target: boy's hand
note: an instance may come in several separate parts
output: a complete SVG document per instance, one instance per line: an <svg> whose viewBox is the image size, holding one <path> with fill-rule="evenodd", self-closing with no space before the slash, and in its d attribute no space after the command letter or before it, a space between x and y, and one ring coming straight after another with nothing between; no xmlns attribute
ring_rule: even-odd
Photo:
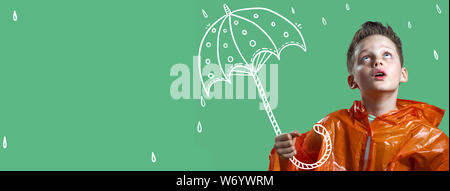
<svg viewBox="0 0 450 191"><path fill-rule="evenodd" d="M296 130L292 131L294 132L288 133L284 133L277 136L276 135L275 142L275 149L277 153L281 156L285 158L291 158L291 157L296 155L297 154L295 146L296 137L300 137L300 133Z"/></svg>

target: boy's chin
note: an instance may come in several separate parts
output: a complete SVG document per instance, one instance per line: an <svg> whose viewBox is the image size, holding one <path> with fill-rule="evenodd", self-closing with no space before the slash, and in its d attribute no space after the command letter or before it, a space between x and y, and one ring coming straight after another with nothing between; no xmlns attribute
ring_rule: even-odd
<svg viewBox="0 0 450 191"><path fill-rule="evenodd" d="M377 94L388 93L396 92L398 89L398 87L372 87L374 88L370 88L363 90L360 89L360 90L362 94L362 91L373 94Z"/></svg>

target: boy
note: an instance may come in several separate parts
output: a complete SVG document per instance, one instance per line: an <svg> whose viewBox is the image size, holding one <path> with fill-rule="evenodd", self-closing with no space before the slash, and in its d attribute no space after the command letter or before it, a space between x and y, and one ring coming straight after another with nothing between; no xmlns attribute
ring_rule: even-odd
<svg viewBox="0 0 450 191"><path fill-rule="evenodd" d="M397 99L399 83L408 82L408 73L403 64L402 46L399 37L395 34L390 26L386 27L378 22L366 22L356 33L351 43L347 53L348 84L351 89L359 89L362 101L355 101L349 109L344 109L331 113L318 122L324 126L330 134L332 146L332 151L330 156L324 164L313 170L340 171L375 171L444 170L449 171L449 138L438 127L444 114L444 110L425 103L407 100ZM270 161L269 170L299 170L288 159L294 156L303 163L313 163L320 159L325 151L325 145L322 141L322 136L312 130L302 134L297 131L281 134L275 138L275 145L269 157Z"/></svg>

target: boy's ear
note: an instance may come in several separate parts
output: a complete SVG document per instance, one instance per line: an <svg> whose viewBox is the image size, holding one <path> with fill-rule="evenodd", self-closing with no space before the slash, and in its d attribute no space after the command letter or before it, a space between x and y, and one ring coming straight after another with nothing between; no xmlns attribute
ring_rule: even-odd
<svg viewBox="0 0 450 191"><path fill-rule="evenodd" d="M402 70L400 82L403 83L408 82L408 73L406 68L404 67L403 66L401 70Z"/></svg>
<svg viewBox="0 0 450 191"><path fill-rule="evenodd" d="M348 79L348 84L350 89L354 89L358 88L358 86L356 82L354 80L354 76L351 74L349 74Z"/></svg>

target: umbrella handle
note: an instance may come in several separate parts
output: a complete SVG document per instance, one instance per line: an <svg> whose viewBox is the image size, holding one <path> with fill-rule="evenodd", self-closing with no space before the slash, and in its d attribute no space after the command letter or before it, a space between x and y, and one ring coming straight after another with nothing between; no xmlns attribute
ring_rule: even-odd
<svg viewBox="0 0 450 191"><path fill-rule="evenodd" d="M325 138L325 152L323 156L316 162L312 164L310 164L304 163L295 158L295 156L291 157L290 160L297 168L304 169L313 169L318 167L324 164L330 156L332 148L330 135L324 126L318 123L316 123L313 128L313 130L317 133L321 135ZM251 75L257 87L260 97L263 102L264 107L271 124L274 129L275 133L277 136L281 134L281 131L273 113L273 112L269 103L266 96L265 91L257 74L258 73L251 73L254 75Z"/></svg>

